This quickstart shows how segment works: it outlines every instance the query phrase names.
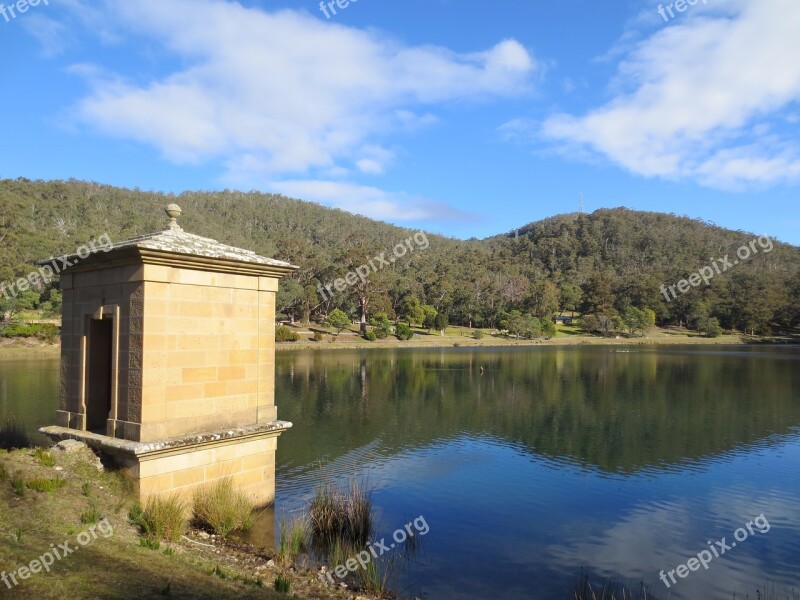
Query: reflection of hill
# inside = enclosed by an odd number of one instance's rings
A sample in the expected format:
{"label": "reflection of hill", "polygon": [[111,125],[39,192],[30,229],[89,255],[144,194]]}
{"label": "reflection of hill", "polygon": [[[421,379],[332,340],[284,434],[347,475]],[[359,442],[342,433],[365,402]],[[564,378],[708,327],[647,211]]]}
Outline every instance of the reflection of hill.
{"label": "reflection of hill", "polygon": [[640,349],[631,353],[617,353],[614,348],[594,347],[490,351],[475,349],[422,351],[392,351],[309,353],[278,356],[277,394],[280,417],[295,422],[295,429],[280,439],[279,456],[292,456],[292,462],[310,463],[326,455],[331,459],[381,436],[383,450],[398,451],[455,436],[489,434],[517,443],[540,455],[572,459],[608,472],[633,472],[716,455],[776,433],[784,433],[800,422],[800,401],[795,399],[800,379],[797,369],[798,350],[778,349],[741,349],[725,352],[690,349],[681,351]]}
{"label": "reflection of hill", "polygon": [[57,357],[37,358],[0,360],[0,422],[4,422],[10,415],[22,423],[35,441],[41,443],[45,442],[46,438],[35,432],[40,426],[52,424],[58,406],[59,362]]}

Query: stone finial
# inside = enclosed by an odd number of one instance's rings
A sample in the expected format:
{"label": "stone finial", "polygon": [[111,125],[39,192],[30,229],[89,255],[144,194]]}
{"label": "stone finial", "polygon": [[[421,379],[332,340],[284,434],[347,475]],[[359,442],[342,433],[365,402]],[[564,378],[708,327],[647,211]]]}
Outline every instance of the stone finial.
{"label": "stone finial", "polygon": [[182,229],[177,222],[177,218],[182,214],[182,210],[178,205],[173,203],[168,205],[165,210],[166,214],[170,217],[170,221],[168,227],[169,230],[178,231],[182,231]]}

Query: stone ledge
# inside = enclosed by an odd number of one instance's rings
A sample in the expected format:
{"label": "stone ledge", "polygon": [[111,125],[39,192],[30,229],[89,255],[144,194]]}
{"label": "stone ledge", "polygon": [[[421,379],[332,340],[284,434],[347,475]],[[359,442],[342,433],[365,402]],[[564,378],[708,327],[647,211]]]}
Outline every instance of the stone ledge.
{"label": "stone ledge", "polygon": [[42,427],[38,431],[54,440],[74,439],[85,443],[90,447],[112,453],[131,455],[138,458],[153,454],[158,454],[191,449],[193,450],[206,446],[212,446],[227,443],[244,441],[253,438],[277,436],[292,427],[292,423],[285,421],[273,421],[268,423],[246,427],[193,434],[159,441],[144,443],[109,437],[85,431],[57,426]]}

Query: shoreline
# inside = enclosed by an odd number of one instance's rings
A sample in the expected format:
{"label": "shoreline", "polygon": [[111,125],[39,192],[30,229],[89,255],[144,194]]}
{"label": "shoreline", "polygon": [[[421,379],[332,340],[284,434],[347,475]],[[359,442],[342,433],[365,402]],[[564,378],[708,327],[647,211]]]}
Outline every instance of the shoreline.
{"label": "shoreline", "polygon": [[[613,337],[605,338],[579,334],[565,335],[547,340],[517,340],[486,335],[482,340],[470,336],[440,335],[417,332],[412,340],[403,341],[395,339],[380,340],[370,342],[355,334],[340,334],[347,337],[340,341],[314,341],[307,339],[295,342],[276,342],[276,352],[382,349],[470,348],[495,349],[528,347],[581,346],[669,346],[688,345],[711,346],[781,346],[800,345],[800,339],[790,338],[762,338],[736,334],[723,335],[717,338],[708,338],[682,331],[678,332],[659,329],[644,337]],[[49,345],[32,345],[28,339],[24,342],[0,345],[0,360],[43,358],[59,358],[61,347],[60,343]]]}

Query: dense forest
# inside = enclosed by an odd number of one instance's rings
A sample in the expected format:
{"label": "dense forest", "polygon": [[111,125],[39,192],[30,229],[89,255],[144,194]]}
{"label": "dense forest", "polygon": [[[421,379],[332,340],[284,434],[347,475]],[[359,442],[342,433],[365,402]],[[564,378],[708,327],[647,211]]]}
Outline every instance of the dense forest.
{"label": "dense forest", "polygon": [[[598,210],[591,214],[560,215],[521,227],[516,231],[483,240],[460,240],[409,230],[312,203],[259,192],[186,192],[178,195],[131,190],[82,181],[0,180],[0,282],[9,283],[32,272],[35,260],[73,252],[82,244],[107,234],[114,242],[166,228],[165,206],[174,201],[184,209],[180,222],[184,230],[300,265],[294,276],[282,282],[278,301],[281,317],[292,320],[322,319],[337,308],[356,319],[400,319],[419,324],[445,321],[468,326],[525,329],[526,324],[567,312],[582,313],[585,328],[605,334],[624,329],[633,331],[652,322],[690,326],[712,332],[716,328],[763,334],[787,332],[800,326],[800,248],[750,233],[722,229],[707,222],[666,214],[633,211],[622,208]],[[7,317],[24,308],[56,305],[57,283],[13,296],[0,292],[0,311]],[[338,291],[324,288],[382,254],[394,259]]]}

